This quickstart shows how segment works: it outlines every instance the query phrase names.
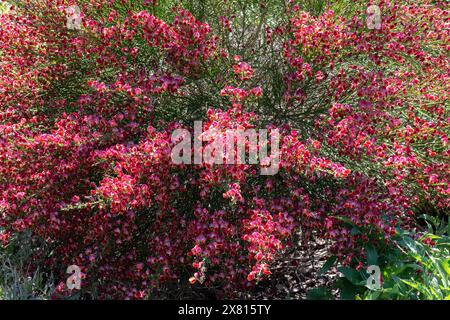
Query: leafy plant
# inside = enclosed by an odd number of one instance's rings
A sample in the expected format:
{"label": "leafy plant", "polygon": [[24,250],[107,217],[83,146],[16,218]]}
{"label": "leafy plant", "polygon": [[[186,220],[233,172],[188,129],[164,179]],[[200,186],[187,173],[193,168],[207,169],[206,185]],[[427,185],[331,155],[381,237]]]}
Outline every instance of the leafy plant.
{"label": "leafy plant", "polygon": [[340,291],[341,299],[366,299],[370,300],[379,299],[445,300],[450,299],[450,237],[446,235],[439,235],[424,233],[419,237],[413,232],[400,231],[395,237],[395,245],[385,247],[383,253],[379,259],[374,259],[375,252],[371,249],[368,253],[365,265],[373,265],[378,263],[381,270],[382,284],[380,288],[368,288],[367,283],[368,275],[365,270],[358,271],[350,267],[342,267],[338,269],[343,275],[335,285]]}

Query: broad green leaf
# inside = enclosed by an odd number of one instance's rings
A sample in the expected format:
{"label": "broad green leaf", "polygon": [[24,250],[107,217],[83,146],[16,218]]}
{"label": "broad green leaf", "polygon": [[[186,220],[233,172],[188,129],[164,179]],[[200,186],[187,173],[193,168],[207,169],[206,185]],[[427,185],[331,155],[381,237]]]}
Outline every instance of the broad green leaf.
{"label": "broad green leaf", "polygon": [[333,296],[328,288],[324,287],[317,287],[319,288],[314,288],[308,291],[307,295],[307,299],[310,300],[333,300]]}
{"label": "broad green leaf", "polygon": [[443,269],[440,262],[442,261],[438,261],[432,256],[430,256],[430,258],[438,272],[440,276],[441,280],[445,287],[448,287],[447,277],[447,273],[446,270]]}
{"label": "broad green leaf", "polygon": [[450,260],[441,260],[439,261],[440,265],[447,275],[448,276],[450,276]]}
{"label": "broad green leaf", "polygon": [[360,291],[360,287],[357,286],[351,283],[351,282],[344,278],[340,278],[336,284],[336,287],[340,289],[340,298],[344,300],[354,300],[356,296]]}
{"label": "broad green leaf", "polygon": [[356,270],[352,268],[346,267],[339,267],[338,270],[343,274],[345,278],[355,285],[361,285],[361,281],[363,280],[360,273]]}

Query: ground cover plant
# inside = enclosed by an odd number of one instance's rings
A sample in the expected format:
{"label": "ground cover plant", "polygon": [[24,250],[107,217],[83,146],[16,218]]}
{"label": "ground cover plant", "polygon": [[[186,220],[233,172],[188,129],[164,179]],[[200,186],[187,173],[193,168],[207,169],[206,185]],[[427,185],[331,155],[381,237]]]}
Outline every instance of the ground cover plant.
{"label": "ground cover plant", "polygon": [[[447,1],[279,0],[9,0],[0,4],[0,262],[0,295],[6,299],[52,298],[57,299],[158,299],[179,297],[254,298],[262,286],[270,286],[279,265],[296,266],[292,256],[303,256],[316,240],[326,243],[323,264],[309,276],[319,277],[332,271],[340,275],[325,285],[308,288],[308,298],[371,299],[450,299],[450,231],[448,221],[450,201],[450,99],[450,9]],[[227,130],[253,130],[267,131],[267,140],[277,141],[278,157],[274,145],[259,163],[218,163],[230,154],[221,154],[213,147],[225,139]],[[193,134],[195,121],[208,136],[182,150],[183,161],[174,161],[173,152],[184,138]],[[68,287],[66,269],[73,265],[81,268],[81,288]],[[379,267],[381,284],[375,288],[369,285],[369,265]],[[213,155],[213,161],[191,162],[198,148]],[[261,174],[268,165],[278,166],[274,174]],[[251,139],[243,141],[245,151],[252,151]]]}

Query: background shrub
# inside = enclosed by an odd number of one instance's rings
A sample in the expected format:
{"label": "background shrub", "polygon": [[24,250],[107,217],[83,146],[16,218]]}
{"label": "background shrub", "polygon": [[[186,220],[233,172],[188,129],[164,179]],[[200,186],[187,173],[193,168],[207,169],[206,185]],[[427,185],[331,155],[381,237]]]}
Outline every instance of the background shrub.
{"label": "background shrub", "polygon": [[[449,190],[449,12],[444,3],[433,1],[376,1],[382,11],[382,29],[367,29],[366,1],[196,1],[117,1],[85,0],[76,2],[83,14],[81,30],[67,29],[65,10],[72,2],[60,0],[14,0],[14,11],[0,15],[0,214],[0,239],[15,257],[18,253],[13,244],[25,233],[33,246],[26,260],[30,267],[24,273],[42,272],[58,279],[53,297],[65,297],[75,293],[65,288],[66,267],[75,264],[83,269],[83,286],[78,298],[156,298],[166,285],[211,287],[218,297],[235,297],[271,274],[270,266],[288,248],[317,236],[331,241],[331,252],[346,271],[365,268],[368,248],[396,248],[396,237],[417,228],[415,213],[448,213]],[[216,129],[218,140],[228,128],[279,128],[281,135],[281,170],[276,176],[261,176],[256,165],[178,165],[171,162],[172,132],[180,127],[191,130],[194,120],[203,120],[204,129]],[[426,259],[425,267],[435,272],[433,253],[412,237]],[[443,293],[421,292],[426,297],[445,297],[445,281]],[[420,287],[405,279],[402,283],[412,286]],[[437,283],[425,277],[418,281]]]}

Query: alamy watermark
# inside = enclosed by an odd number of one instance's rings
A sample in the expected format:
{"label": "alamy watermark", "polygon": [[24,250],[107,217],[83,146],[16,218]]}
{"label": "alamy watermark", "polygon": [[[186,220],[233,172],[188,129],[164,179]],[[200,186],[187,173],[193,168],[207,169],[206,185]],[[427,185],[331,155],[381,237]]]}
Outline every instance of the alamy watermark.
{"label": "alamy watermark", "polygon": [[381,271],[379,266],[375,265],[369,265],[366,270],[369,275],[368,280],[367,278],[366,286],[371,290],[380,290],[381,288]]}
{"label": "alamy watermark", "polygon": [[[210,129],[203,132],[202,121],[194,121],[194,138],[192,142],[191,133],[185,129],[178,129],[173,132],[172,137],[172,142],[176,144],[172,149],[171,156],[173,163],[178,164],[225,164],[229,165],[250,164],[260,164],[260,175],[274,175],[279,171],[280,157],[280,152],[279,148],[280,136],[278,129],[248,129],[244,130],[240,129],[228,129],[221,131],[217,129]],[[192,156],[192,143],[194,153]],[[248,157],[245,156],[248,150]],[[202,143],[207,142],[205,146]],[[268,153],[270,147],[270,156]]]}
{"label": "alamy watermark", "polygon": [[67,278],[66,283],[67,288],[70,290],[76,289],[79,290],[81,289],[81,268],[76,265],[72,265],[67,268],[66,273],[72,275]]}
{"label": "alamy watermark", "polygon": [[379,6],[375,5],[371,5],[367,8],[367,12],[368,16],[366,22],[368,30],[369,29],[377,29],[377,30],[381,29],[381,10]]}
{"label": "alamy watermark", "polygon": [[67,20],[66,23],[67,28],[71,30],[80,30],[81,28],[82,23],[81,12],[80,8],[76,5],[70,5],[72,6],[68,6],[65,10]]}

